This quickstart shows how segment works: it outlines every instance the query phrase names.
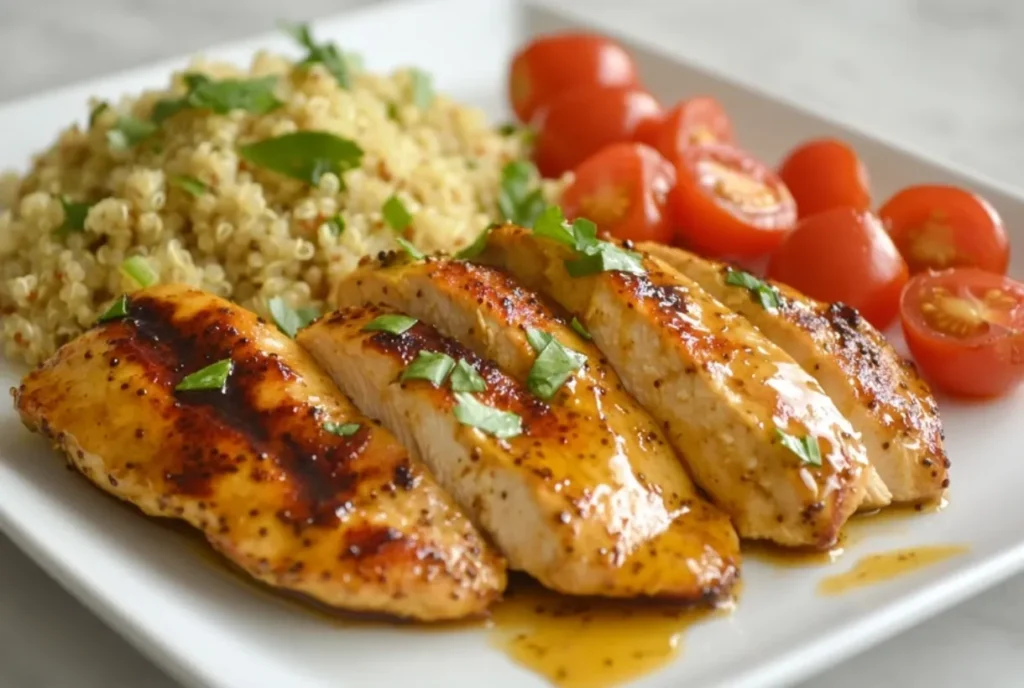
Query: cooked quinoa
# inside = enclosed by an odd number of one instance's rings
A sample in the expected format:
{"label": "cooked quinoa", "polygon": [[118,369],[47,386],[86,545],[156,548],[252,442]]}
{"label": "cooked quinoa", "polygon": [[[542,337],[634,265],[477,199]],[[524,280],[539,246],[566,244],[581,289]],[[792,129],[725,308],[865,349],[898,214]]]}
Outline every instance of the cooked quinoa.
{"label": "cooked quinoa", "polygon": [[[224,296],[266,315],[270,298],[281,297],[290,305],[324,308],[332,287],[365,256],[396,247],[397,233],[386,221],[381,208],[395,195],[413,218],[401,235],[423,251],[452,251],[468,244],[496,217],[501,170],[506,163],[523,155],[521,137],[502,135],[485,120],[483,113],[437,94],[425,105],[415,82],[422,74],[404,69],[385,77],[356,70],[346,90],[322,64],[302,65],[276,55],[259,54],[248,69],[199,60],[171,78],[170,88],[105,106],[91,102],[92,123],[68,127],[52,147],[38,156],[27,176],[0,175],[0,308],[5,356],[35,365],[89,326],[121,294],[140,287],[119,268],[128,256],[142,255],[163,281],[187,284]],[[126,116],[149,122],[157,101],[185,95],[187,73],[201,73],[215,80],[279,76],[273,92],[283,104],[264,115],[237,109],[221,115],[202,109],[186,109],[163,121],[155,135],[125,150],[111,145],[108,134]],[[327,132],[354,141],[363,149],[362,163],[338,176],[328,171],[314,186],[253,165],[239,156],[239,146],[301,130]],[[66,231],[65,203],[91,203],[80,231]],[[200,181],[199,192],[182,187],[181,179]]]}

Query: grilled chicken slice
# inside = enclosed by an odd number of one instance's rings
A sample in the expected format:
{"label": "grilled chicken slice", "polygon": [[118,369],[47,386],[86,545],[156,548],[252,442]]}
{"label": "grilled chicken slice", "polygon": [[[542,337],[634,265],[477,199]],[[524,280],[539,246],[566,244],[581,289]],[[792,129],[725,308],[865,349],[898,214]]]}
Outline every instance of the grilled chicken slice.
{"label": "grilled chicken slice", "polygon": [[[494,364],[421,321],[402,333],[367,331],[366,326],[387,311],[375,306],[344,308],[299,332],[299,340],[367,414],[380,419],[429,465],[437,477],[508,558],[510,566],[528,572],[545,585],[562,593],[616,597],[652,596],[685,601],[711,601],[728,591],[737,573],[736,535],[706,502],[665,494],[631,465],[625,450],[638,442],[656,452],[655,438],[624,438],[611,432],[593,417],[571,409],[565,403],[545,403]],[[471,366],[482,378],[487,389],[473,393],[451,391],[452,380],[436,385],[424,379],[399,379],[421,352],[441,353]],[[503,413],[503,422],[518,426],[522,434],[508,436],[479,429],[479,414]]]}
{"label": "grilled chicken slice", "polygon": [[[147,515],[181,519],[200,530],[217,550],[257,579],[343,609],[427,620],[451,619],[481,613],[505,586],[504,563],[419,462],[415,462],[389,432],[358,412],[300,346],[251,313],[214,296],[183,287],[162,286],[133,293],[124,318],[99,325],[63,347],[40,368],[27,376],[14,396],[25,425],[48,436],[86,477],[104,490],[139,507]],[[222,390],[174,391],[187,374],[228,358],[234,366]]]}
{"label": "grilled chicken slice", "polygon": [[851,309],[840,304],[829,305],[817,302],[786,286],[772,283],[778,294],[779,309],[767,309],[745,288],[727,283],[728,267],[675,248],[646,243],[641,248],[690,278],[720,301],[746,318],[816,378],[838,408],[861,435],[871,461],[896,502],[919,502],[940,498],[948,484],[949,461],[943,447],[941,423],[934,400],[926,383],[919,377],[912,364],[897,354],[878,331]]}
{"label": "grilled chicken slice", "polygon": [[[833,544],[843,524],[861,503],[873,474],[857,435],[817,384],[799,365],[739,316],[725,308],[690,281],[651,258],[644,258],[645,275],[606,271],[574,278],[566,272],[564,261],[575,257],[571,248],[507,224],[494,230],[479,261],[505,268],[527,286],[550,296],[582,321],[627,388],[663,427],[685,460],[695,480],[732,518],[742,537],[771,540],[785,546],[827,547]],[[792,448],[799,442],[804,448],[804,459]],[[820,466],[814,464],[813,448],[820,452]]]}

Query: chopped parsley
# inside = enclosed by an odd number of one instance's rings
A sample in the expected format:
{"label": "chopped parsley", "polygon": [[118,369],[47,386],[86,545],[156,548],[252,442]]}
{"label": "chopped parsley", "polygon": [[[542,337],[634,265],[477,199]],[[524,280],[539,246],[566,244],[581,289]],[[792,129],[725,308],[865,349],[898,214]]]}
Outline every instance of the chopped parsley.
{"label": "chopped parsley", "polygon": [[314,40],[308,24],[300,23],[298,24],[285,24],[281,27],[308,51],[304,59],[299,62],[300,67],[315,64],[322,64],[334,77],[339,86],[345,89],[350,89],[352,84],[350,71],[354,67],[358,67],[358,56],[345,56],[334,43],[318,43]]}
{"label": "chopped parsley", "polygon": [[235,110],[242,110],[255,114],[266,114],[283,105],[274,92],[278,79],[275,75],[250,79],[232,79],[214,80],[204,74],[196,73],[188,73],[183,76],[188,90],[181,98],[159,100],[155,105],[151,116],[153,121],[158,124],[181,111],[188,109],[202,109],[209,110],[217,114],[226,114]]}
{"label": "chopped parsley", "polygon": [[412,217],[398,196],[393,194],[385,202],[382,207],[382,214],[385,221],[394,231],[399,232],[403,231],[409,227],[412,223]]}
{"label": "chopped parsley", "polygon": [[268,307],[273,320],[279,329],[288,336],[294,339],[298,331],[310,324],[320,316],[317,309],[309,307],[293,309],[280,297],[274,297],[268,301]]}
{"label": "chopped parsley", "polygon": [[475,239],[472,243],[459,251],[455,255],[456,259],[470,260],[480,255],[486,247],[488,242],[489,236],[493,229],[501,225],[493,224],[485,228]]}
{"label": "chopped parsley", "polygon": [[449,381],[449,385],[452,391],[457,392],[482,392],[487,390],[486,382],[473,366],[464,359],[459,359],[450,375]]}
{"label": "chopped parsley", "polygon": [[323,429],[330,433],[344,437],[348,437],[353,435],[360,429],[361,425],[358,423],[337,423],[328,421],[328,422],[323,423]]}
{"label": "chopped parsley", "polygon": [[572,374],[583,366],[586,360],[585,356],[564,346],[549,333],[533,329],[527,329],[527,338],[530,344],[538,354],[527,377],[527,386],[536,396],[544,400],[550,400]]}
{"label": "chopped parsley", "polygon": [[115,300],[105,312],[99,316],[97,322],[101,323],[122,318],[128,316],[128,305],[129,303],[127,295],[123,294]]}
{"label": "chopped parsley", "polygon": [[110,108],[109,104],[105,101],[100,101],[91,111],[88,118],[88,124],[91,129],[94,126],[99,116],[104,112]]}
{"label": "chopped parsley", "polygon": [[64,237],[72,233],[83,232],[85,229],[85,223],[88,213],[95,204],[83,202],[73,202],[62,196],[59,200],[61,204],[64,214],[64,219],[62,223],[54,232],[58,237]]}
{"label": "chopped parsley", "polygon": [[415,260],[420,260],[425,258],[426,254],[424,253],[409,241],[400,236],[395,238],[396,241],[409,257]]}
{"label": "chopped parsley", "polygon": [[412,98],[413,102],[419,109],[424,110],[428,108],[433,102],[435,95],[431,76],[427,73],[421,70],[413,68],[410,72],[412,91]]}
{"label": "chopped parsley", "polygon": [[778,310],[781,304],[777,289],[771,285],[749,273],[731,268],[727,270],[725,282],[729,285],[742,287],[746,289],[760,302],[761,306],[767,310]]}
{"label": "chopped parsley", "polygon": [[465,392],[455,392],[457,404],[453,412],[459,422],[465,425],[473,427],[500,439],[514,437],[522,434],[522,420],[520,416],[514,413],[497,409],[482,403],[470,394]]}
{"label": "chopped parsley", "polygon": [[194,177],[185,175],[175,175],[169,179],[171,184],[185,191],[194,197],[199,197],[204,195],[209,191],[209,187],[205,183]]}
{"label": "chopped parsley", "polygon": [[367,324],[361,329],[364,331],[382,331],[397,335],[401,334],[409,330],[418,322],[417,319],[401,314],[384,314],[376,318]]}
{"label": "chopped parsley", "polygon": [[508,162],[502,169],[498,200],[499,210],[503,219],[523,227],[532,227],[545,208],[545,203],[541,189],[536,186],[540,177],[534,164],[524,160]]}
{"label": "chopped parsley", "polygon": [[585,328],[581,322],[574,316],[571,321],[570,325],[573,330],[584,339],[589,341],[592,340],[592,336],[590,334]]}
{"label": "chopped parsley", "polygon": [[339,213],[332,218],[326,221],[326,224],[335,237],[340,237],[344,232],[346,228],[346,223],[344,217]]}
{"label": "chopped parsley", "polygon": [[188,375],[175,387],[175,391],[223,390],[230,375],[233,371],[234,365],[232,359],[223,359]]}
{"label": "chopped parsley", "polygon": [[324,173],[333,173],[340,178],[345,171],[359,166],[364,152],[355,142],[321,131],[299,131],[245,145],[239,148],[240,155],[249,163],[316,186]]}
{"label": "chopped parsley", "polygon": [[159,281],[159,275],[151,266],[144,257],[135,255],[128,258],[123,261],[120,267],[121,272],[131,279],[141,287],[144,288],[154,285]]}
{"label": "chopped parsley", "polygon": [[440,387],[444,382],[456,364],[454,360],[446,354],[432,351],[420,351],[417,356],[402,372],[399,378],[401,382],[420,379],[429,381],[435,387]]}
{"label": "chopped parsley", "polygon": [[107,131],[106,135],[109,146],[116,150],[127,150],[134,147],[155,134],[158,129],[157,125],[151,122],[145,121],[129,115],[122,115],[117,120],[112,128]]}
{"label": "chopped parsley", "polygon": [[561,210],[555,206],[549,206],[538,218],[533,229],[534,234],[563,244],[572,248],[577,253],[577,258],[565,261],[565,267],[571,276],[579,277],[606,271],[615,271],[642,274],[646,273],[640,254],[623,248],[613,243],[596,239],[597,229],[594,223],[583,218],[578,218],[571,223],[566,222]]}
{"label": "chopped parsley", "polygon": [[819,443],[816,437],[808,435],[801,438],[791,435],[781,430],[776,429],[776,434],[783,445],[800,458],[801,462],[807,465],[818,467],[822,466],[822,460]]}

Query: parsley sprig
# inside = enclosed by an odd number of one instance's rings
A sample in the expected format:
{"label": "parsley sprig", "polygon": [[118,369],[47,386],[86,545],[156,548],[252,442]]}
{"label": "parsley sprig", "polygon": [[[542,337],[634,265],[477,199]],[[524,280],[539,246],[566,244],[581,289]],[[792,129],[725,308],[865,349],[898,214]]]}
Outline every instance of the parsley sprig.
{"label": "parsley sprig", "polygon": [[534,234],[571,247],[576,252],[576,258],[565,261],[565,267],[571,276],[580,277],[607,271],[616,271],[634,274],[646,274],[640,254],[621,247],[613,243],[597,239],[597,229],[594,223],[583,218],[578,218],[571,223],[566,221],[560,208],[556,206],[548,206],[538,217],[532,229]]}

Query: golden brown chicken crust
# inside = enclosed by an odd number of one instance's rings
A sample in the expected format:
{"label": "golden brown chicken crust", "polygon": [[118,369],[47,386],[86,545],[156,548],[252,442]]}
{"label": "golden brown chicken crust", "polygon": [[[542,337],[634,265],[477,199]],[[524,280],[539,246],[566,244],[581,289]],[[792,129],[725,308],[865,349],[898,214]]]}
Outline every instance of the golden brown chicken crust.
{"label": "golden brown chicken crust", "polygon": [[[259,580],[308,595],[335,607],[433,620],[481,613],[505,586],[504,564],[428,474],[389,433],[359,413],[296,344],[251,313],[208,294],[167,285],[133,294],[127,318],[100,325],[62,348],[40,368],[27,376],[16,393],[16,404],[27,427],[47,435],[89,479],[108,492],[137,505],[149,515],[180,518],[201,530],[215,547]],[[224,390],[175,392],[174,387],[188,374],[227,357],[234,366]],[[346,437],[327,430],[326,423],[358,423],[358,431]]]}

